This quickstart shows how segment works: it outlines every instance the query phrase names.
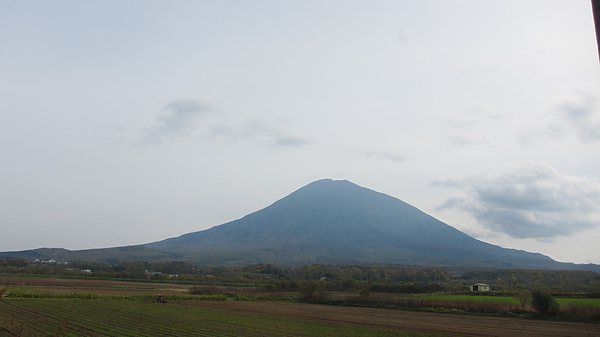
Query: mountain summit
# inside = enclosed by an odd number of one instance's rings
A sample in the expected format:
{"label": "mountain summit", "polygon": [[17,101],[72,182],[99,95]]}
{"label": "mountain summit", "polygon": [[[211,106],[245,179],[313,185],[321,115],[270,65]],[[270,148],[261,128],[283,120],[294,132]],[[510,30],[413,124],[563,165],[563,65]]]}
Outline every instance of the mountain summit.
{"label": "mountain summit", "polygon": [[284,264],[336,263],[391,263],[417,265],[482,265],[512,267],[554,265],[555,261],[542,255],[498,247],[475,239],[396,198],[365,188],[344,180],[322,179],[307,185],[261,210],[234,221],[202,231],[186,234],[178,237],[144,245],[145,249],[185,257],[194,257],[207,263],[229,262],[242,264],[264,262]]}
{"label": "mountain summit", "polygon": [[337,181],[324,179],[310,183],[267,207],[244,217],[209,229],[143,245],[90,250],[70,251],[62,249],[40,249],[18,252],[0,253],[0,256],[15,256],[33,258],[51,258],[64,261],[93,261],[116,262],[123,260],[155,261],[160,260],[182,260],[201,264],[218,265],[238,265],[258,263],[271,263],[283,265],[324,264],[371,264],[375,263],[413,265],[462,266],[545,269],[597,269],[597,266],[582,266],[557,262],[544,255],[495,246],[473,238],[396,198],[359,186],[348,181]]}

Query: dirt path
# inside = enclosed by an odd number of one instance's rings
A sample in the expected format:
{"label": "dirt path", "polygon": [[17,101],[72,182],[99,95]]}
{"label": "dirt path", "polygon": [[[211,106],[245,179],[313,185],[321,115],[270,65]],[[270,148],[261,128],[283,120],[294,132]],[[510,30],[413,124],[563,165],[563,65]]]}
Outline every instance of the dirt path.
{"label": "dirt path", "polygon": [[456,336],[559,336],[600,336],[600,324],[593,324],[562,322],[556,322],[462,315],[427,313],[382,309],[332,306],[291,303],[248,302],[210,302],[195,302],[195,305],[217,309],[256,313],[272,316],[280,316],[335,323],[337,322],[413,331]]}

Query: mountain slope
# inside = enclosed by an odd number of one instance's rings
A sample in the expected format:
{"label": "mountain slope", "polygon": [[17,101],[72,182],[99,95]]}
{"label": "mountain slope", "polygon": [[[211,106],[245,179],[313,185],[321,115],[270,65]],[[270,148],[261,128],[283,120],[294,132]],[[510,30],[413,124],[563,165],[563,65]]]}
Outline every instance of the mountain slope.
{"label": "mountain slope", "polygon": [[149,250],[172,253],[182,256],[197,256],[206,261],[217,260],[244,263],[266,262],[291,264],[314,263],[377,263],[491,265],[511,267],[530,265],[552,266],[556,262],[542,255],[506,249],[479,241],[451,227],[415,208],[393,197],[364,188],[347,181],[336,181],[325,179],[311,183],[264,209],[223,225],[150,244],[143,246]]}

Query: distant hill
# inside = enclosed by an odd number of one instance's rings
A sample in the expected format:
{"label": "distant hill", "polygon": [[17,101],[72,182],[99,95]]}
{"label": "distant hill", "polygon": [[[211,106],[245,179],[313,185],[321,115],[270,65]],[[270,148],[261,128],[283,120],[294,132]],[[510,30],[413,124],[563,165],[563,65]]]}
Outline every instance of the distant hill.
{"label": "distant hill", "polygon": [[75,260],[116,262],[120,260],[182,260],[201,264],[220,265],[237,265],[257,263],[272,263],[281,265],[326,264],[390,264],[545,269],[583,269],[600,271],[600,266],[559,263],[544,255],[518,250],[501,248],[475,239],[396,198],[361,187],[350,182],[324,179],[309,184],[267,207],[244,217],[219,226],[144,245],[101,249],[73,251],[57,249],[40,249],[18,252],[0,253],[0,256],[27,256],[31,258],[53,258],[57,260]]}

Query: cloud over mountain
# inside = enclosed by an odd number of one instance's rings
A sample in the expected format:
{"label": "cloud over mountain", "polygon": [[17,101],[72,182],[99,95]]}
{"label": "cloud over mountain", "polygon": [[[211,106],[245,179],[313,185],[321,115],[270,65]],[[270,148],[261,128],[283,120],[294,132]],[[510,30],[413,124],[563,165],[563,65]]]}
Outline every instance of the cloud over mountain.
{"label": "cloud over mountain", "polygon": [[516,238],[547,238],[563,235],[569,235],[585,229],[596,227],[600,218],[600,184],[594,180],[570,176],[556,170],[546,163],[536,162],[525,162],[525,163],[502,170],[483,173],[471,176],[449,178],[436,180],[433,184],[459,187],[466,190],[465,194],[452,196],[439,209],[454,209],[469,213],[483,226],[497,232],[502,232]]}

